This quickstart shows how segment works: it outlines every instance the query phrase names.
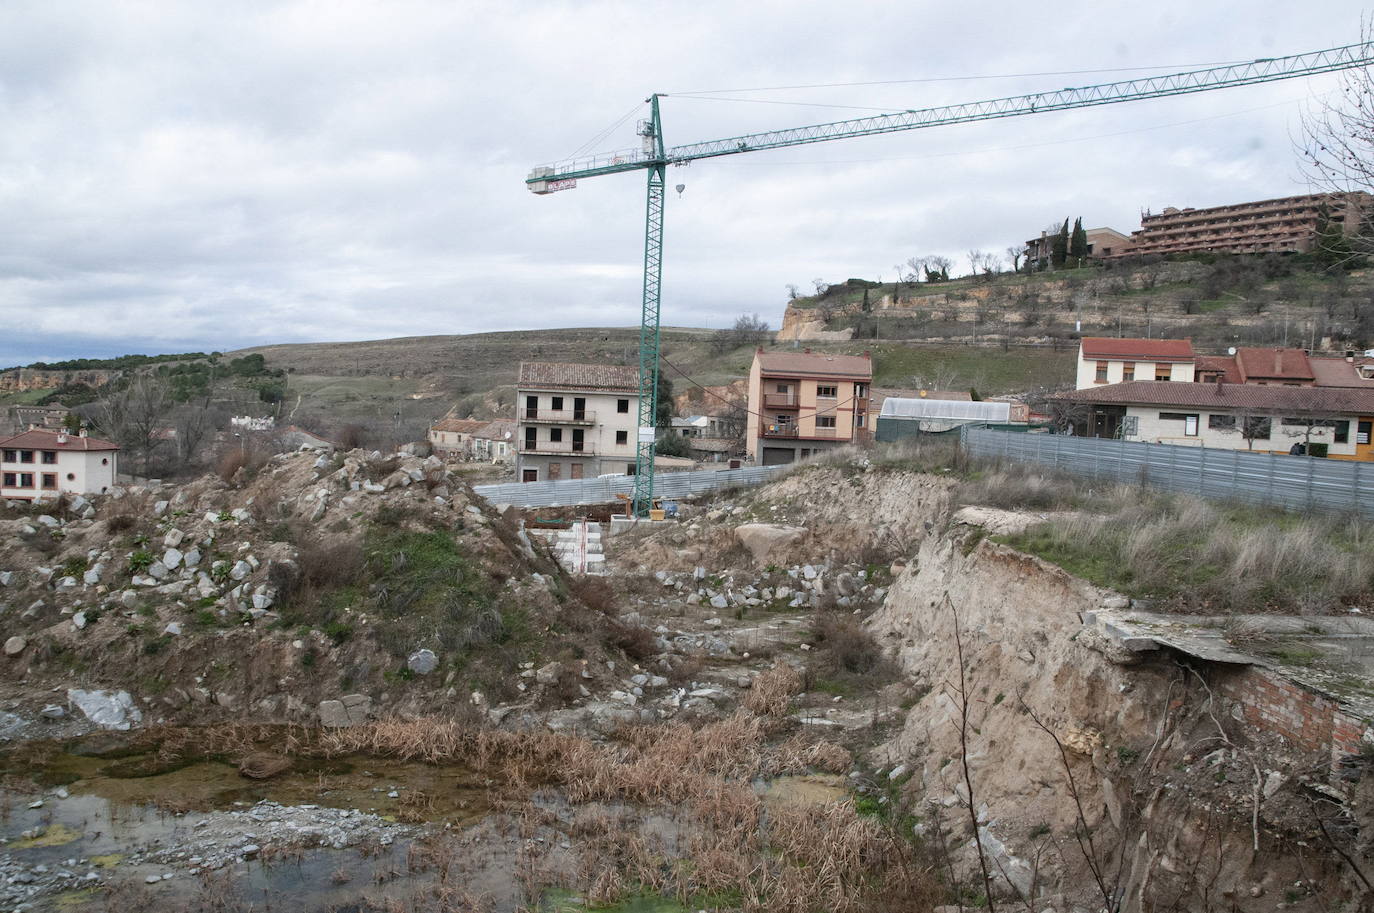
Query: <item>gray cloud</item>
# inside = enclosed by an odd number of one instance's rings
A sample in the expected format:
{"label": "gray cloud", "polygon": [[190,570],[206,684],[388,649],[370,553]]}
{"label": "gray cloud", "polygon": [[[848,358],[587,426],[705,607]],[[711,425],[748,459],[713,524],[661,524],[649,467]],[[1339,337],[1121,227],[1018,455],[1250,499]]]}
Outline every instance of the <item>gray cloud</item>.
{"label": "gray cloud", "polygon": [[[1346,3],[1158,3],[1146,9],[1068,3],[1041,22],[1018,7],[878,3],[569,3],[319,2],[224,4],[31,1],[0,10],[0,274],[0,364],[125,351],[227,349],[247,344],[593,324],[626,325],[637,321],[644,179],[635,173],[588,181],[574,192],[536,199],[521,184],[529,166],[569,154],[652,91],[679,91],[1201,63],[1307,50],[1356,40],[1358,14]],[[1301,99],[1332,88],[1334,76],[1305,81],[721,159],[671,171],[669,184],[686,183],[684,197],[669,196],[664,322],[721,325],[745,310],[778,320],[787,283],[886,274],[911,255],[1002,248],[1067,215],[1129,231],[1143,207],[1205,205],[1302,191],[1289,139]],[[1093,74],[745,93],[741,97],[869,107],[918,107],[1119,77]],[[666,98],[663,105],[670,144],[857,115],[853,109]],[[595,148],[633,146],[632,120]]]}

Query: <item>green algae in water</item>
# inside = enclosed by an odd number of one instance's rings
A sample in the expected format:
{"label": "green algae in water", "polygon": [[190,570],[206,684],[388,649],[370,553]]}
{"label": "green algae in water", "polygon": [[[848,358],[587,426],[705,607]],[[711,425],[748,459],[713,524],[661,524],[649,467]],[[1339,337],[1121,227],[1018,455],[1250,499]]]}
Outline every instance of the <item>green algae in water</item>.
{"label": "green algae in water", "polygon": [[74,842],[82,837],[81,833],[60,822],[54,822],[47,827],[42,834],[35,837],[16,840],[5,845],[8,850],[21,850],[34,848],[60,846]]}

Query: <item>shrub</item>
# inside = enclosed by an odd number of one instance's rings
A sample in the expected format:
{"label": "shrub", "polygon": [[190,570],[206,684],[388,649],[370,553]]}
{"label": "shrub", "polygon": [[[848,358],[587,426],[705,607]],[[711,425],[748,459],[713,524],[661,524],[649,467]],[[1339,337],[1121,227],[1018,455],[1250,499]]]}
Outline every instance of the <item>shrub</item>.
{"label": "shrub", "polygon": [[848,673],[854,675],[867,675],[879,670],[884,659],[880,646],[853,615],[824,612],[819,615],[815,631],[822,654],[822,660],[832,671]]}
{"label": "shrub", "polygon": [[358,580],[365,565],[363,550],[356,541],[345,540],[331,545],[315,541],[303,544],[299,551],[297,561],[301,584],[316,590],[323,590],[350,585]]}
{"label": "shrub", "polygon": [[135,527],[137,522],[134,516],[127,514],[119,514],[108,517],[105,521],[107,532],[111,534],[117,534],[129,531]]}
{"label": "shrub", "polygon": [[630,624],[616,620],[608,624],[608,641],[632,659],[644,660],[660,652],[656,635],[651,629],[639,624]]}
{"label": "shrub", "polygon": [[569,591],[588,608],[610,615],[614,615],[617,601],[615,588],[604,577],[594,576],[582,576],[572,578],[569,583]]}

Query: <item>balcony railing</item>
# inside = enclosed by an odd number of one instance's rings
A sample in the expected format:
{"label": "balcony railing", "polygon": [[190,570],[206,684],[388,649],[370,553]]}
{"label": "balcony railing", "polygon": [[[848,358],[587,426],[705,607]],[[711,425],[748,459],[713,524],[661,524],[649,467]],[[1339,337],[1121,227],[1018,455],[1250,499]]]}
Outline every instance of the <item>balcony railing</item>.
{"label": "balcony railing", "polygon": [[849,440],[848,428],[819,427],[806,434],[801,433],[798,425],[791,423],[786,424],[766,424],[761,427],[760,436],[764,438],[777,439],[840,439]]}
{"label": "balcony railing", "polygon": [[565,441],[555,442],[543,440],[537,441],[531,441],[525,440],[520,443],[520,452],[527,454],[538,454],[584,456],[594,456],[596,452],[595,444],[589,442],[575,442]]}
{"label": "balcony railing", "polygon": [[520,410],[520,421],[556,424],[594,424],[596,420],[596,412],[587,410],[557,410],[538,408]]}
{"label": "balcony railing", "polygon": [[794,394],[773,393],[764,395],[764,402],[766,407],[781,408],[796,408],[798,405],[798,397]]}
{"label": "balcony railing", "polygon": [[765,438],[784,439],[796,439],[798,436],[797,426],[793,424],[766,424],[761,427],[761,436]]}

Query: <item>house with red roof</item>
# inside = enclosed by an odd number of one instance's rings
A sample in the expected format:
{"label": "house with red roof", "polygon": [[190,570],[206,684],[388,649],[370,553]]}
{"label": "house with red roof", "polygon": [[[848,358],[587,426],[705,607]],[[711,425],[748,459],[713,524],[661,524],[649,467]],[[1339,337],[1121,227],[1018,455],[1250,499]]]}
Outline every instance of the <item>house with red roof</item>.
{"label": "house with red roof", "polygon": [[805,352],[767,352],[760,348],[755,354],[748,381],[748,404],[746,446],[749,457],[764,466],[796,462],[835,447],[871,440],[869,406],[873,369],[869,353],[858,356]]}
{"label": "house with red roof", "polygon": [[639,375],[637,367],[601,364],[521,362],[517,383],[517,478],[523,482],[591,478],[601,475],[635,473],[638,437]]}
{"label": "house with red roof", "polygon": [[1085,389],[1100,385],[1136,381],[1194,382],[1197,357],[1189,340],[1094,337],[1082,337],[1076,375],[1076,389]]}
{"label": "house with red roof", "polygon": [[42,429],[32,429],[0,441],[0,499],[29,501],[56,497],[62,493],[86,494],[106,492],[116,484],[119,446],[111,442],[78,434]]}

